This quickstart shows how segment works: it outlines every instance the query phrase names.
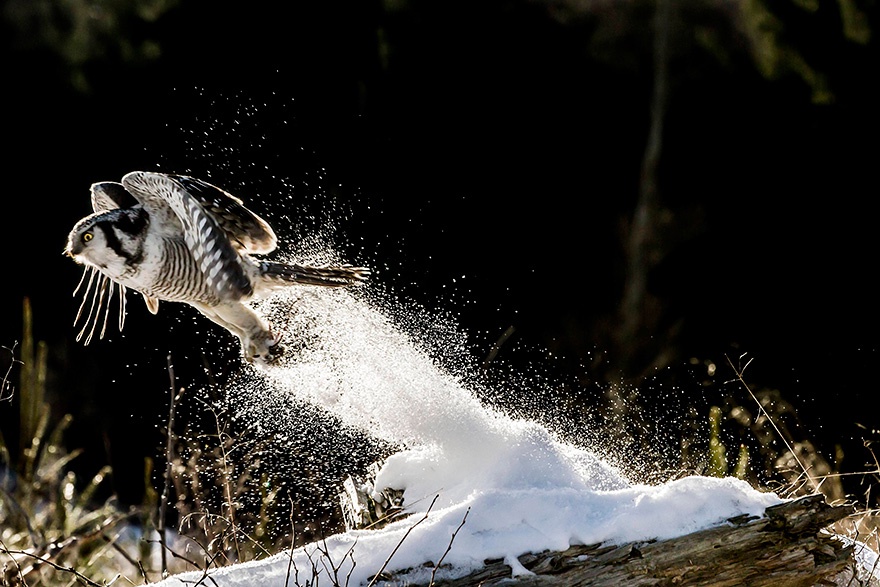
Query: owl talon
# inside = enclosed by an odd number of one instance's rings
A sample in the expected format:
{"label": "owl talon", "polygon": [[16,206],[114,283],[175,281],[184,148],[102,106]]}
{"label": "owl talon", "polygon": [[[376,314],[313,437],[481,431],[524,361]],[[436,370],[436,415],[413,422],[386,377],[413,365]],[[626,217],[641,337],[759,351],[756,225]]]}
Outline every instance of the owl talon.
{"label": "owl talon", "polygon": [[269,364],[276,362],[285,352],[285,346],[279,343],[277,343],[267,349],[266,362]]}
{"label": "owl talon", "polygon": [[246,357],[247,361],[265,365],[269,365],[275,363],[285,353],[285,346],[279,343],[280,337],[276,336],[265,344],[259,345],[252,344],[247,347],[250,351]]}

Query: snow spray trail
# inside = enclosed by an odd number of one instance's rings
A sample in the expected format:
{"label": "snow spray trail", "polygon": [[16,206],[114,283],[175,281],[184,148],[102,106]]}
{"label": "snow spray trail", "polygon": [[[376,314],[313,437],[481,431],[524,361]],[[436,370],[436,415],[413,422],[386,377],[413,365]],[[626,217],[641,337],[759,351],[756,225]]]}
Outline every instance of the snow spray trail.
{"label": "snow spray trail", "polygon": [[[461,356],[453,331],[407,309],[390,312],[369,297],[369,290],[333,290],[304,288],[282,293],[261,303],[258,309],[284,331],[290,351],[280,365],[250,371],[251,377],[232,393],[234,407],[248,420],[262,420],[268,429],[288,426],[293,435],[303,415],[289,411],[290,402],[275,401],[273,395],[292,397],[332,413],[342,424],[369,432],[374,438],[402,447],[384,462],[374,485],[404,490],[404,506],[411,511],[429,511],[418,522],[407,516],[377,530],[353,530],[261,560],[210,570],[210,581],[220,587],[289,587],[291,569],[313,569],[315,582],[335,584],[330,569],[348,585],[368,586],[379,568],[404,574],[382,585],[427,584],[436,579],[455,578],[482,568],[486,559],[505,559],[514,577],[528,572],[516,558],[527,551],[564,550],[573,544],[617,543],[680,536],[743,514],[757,516],[781,499],[752,489],[744,480],[701,477],[678,479],[659,486],[635,485],[592,452],[559,441],[550,430],[531,422],[513,419],[484,405],[455,372],[434,359],[444,346],[452,358]],[[192,571],[160,581],[161,587],[181,587],[205,580],[204,571]],[[431,330],[450,333],[432,339]],[[443,568],[425,563],[443,559]],[[468,362],[462,355],[460,364],[466,372]]]}
{"label": "snow spray trail", "polygon": [[[550,430],[531,422],[516,420],[483,404],[461,379],[439,364],[433,353],[456,354],[455,327],[434,328],[439,333],[434,340],[423,329],[438,326],[439,316],[420,321],[413,311],[397,311],[394,317],[363,290],[303,288],[277,294],[257,308],[284,331],[289,350],[282,363],[257,372],[265,393],[286,393],[329,411],[347,425],[360,429],[383,441],[406,447],[404,453],[391,456],[380,479],[384,486],[407,489],[407,503],[418,501],[427,506],[432,495],[440,494],[439,505],[464,498],[477,487],[532,488],[538,478],[542,486],[587,489],[612,489],[629,484],[622,474],[590,452],[560,442]],[[256,404],[249,407],[252,413],[260,410],[261,394],[240,394]],[[400,321],[409,321],[408,329],[423,332],[408,333]],[[462,357],[457,367],[467,369],[466,358]]]}

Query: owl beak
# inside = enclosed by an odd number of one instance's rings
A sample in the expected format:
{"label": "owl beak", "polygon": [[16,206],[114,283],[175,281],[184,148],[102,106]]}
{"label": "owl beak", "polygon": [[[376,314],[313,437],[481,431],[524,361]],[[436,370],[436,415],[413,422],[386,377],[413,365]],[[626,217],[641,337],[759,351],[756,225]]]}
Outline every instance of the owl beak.
{"label": "owl beak", "polygon": [[77,255],[82,252],[82,246],[76,243],[70,244],[70,242],[62,253],[62,254],[67,256],[71,258],[76,258]]}

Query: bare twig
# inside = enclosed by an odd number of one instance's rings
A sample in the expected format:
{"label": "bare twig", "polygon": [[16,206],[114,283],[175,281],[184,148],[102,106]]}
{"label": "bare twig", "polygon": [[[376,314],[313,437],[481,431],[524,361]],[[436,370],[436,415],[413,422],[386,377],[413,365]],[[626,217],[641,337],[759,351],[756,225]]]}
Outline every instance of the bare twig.
{"label": "bare twig", "polygon": [[204,584],[206,580],[210,580],[211,583],[216,586],[218,585],[214,579],[209,575],[210,568],[214,561],[219,555],[222,551],[214,554],[211,559],[207,560],[201,576],[198,581],[195,582],[194,587],[197,587]]}
{"label": "bare twig", "polygon": [[[181,535],[182,538],[192,541],[205,553],[205,566],[202,566],[190,558],[185,556],[166,546],[165,547],[172,557],[182,560],[191,565],[195,570],[203,570],[208,563],[209,560],[213,560],[208,549],[194,538],[186,535]],[[156,541],[147,540],[146,542],[151,543]]]}
{"label": "bare twig", "polygon": [[[21,572],[26,575],[35,570],[41,564],[46,563],[57,557],[64,551],[74,546],[104,535],[106,531],[134,514],[130,512],[109,516],[92,529],[87,529],[83,526],[72,530],[71,535],[62,540],[27,550],[17,551],[6,550],[7,554],[18,554],[33,561],[30,567],[26,568]],[[51,563],[52,567],[64,569],[56,563]]]}
{"label": "bare twig", "polygon": [[290,510],[289,519],[291,530],[291,541],[287,571],[285,581],[285,587],[288,587],[291,568],[293,568],[295,574],[294,579],[295,585],[299,585],[298,578],[299,572],[293,560],[293,552],[296,539],[296,533],[294,519],[295,504],[293,499],[288,493],[288,498],[290,502]]}
{"label": "bare twig", "polygon": [[468,507],[461,522],[455,531],[452,533],[451,538],[444,553],[435,565],[432,571],[429,587],[434,586],[436,572],[440,567],[447,554],[451,551],[452,545],[457,534],[463,526],[470,511],[470,507]]}
{"label": "bare twig", "polygon": [[779,428],[774,420],[770,415],[744,380],[743,375],[744,372],[753,359],[750,359],[741,369],[737,369],[729,357],[725,355],[729,365],[733,370],[737,379],[757,404],[759,412],[764,414],[801,469],[803,474],[815,488],[816,484],[815,480],[810,474],[807,467],[802,463],[794,449],[788,440]]}
{"label": "bare twig", "polygon": [[106,587],[105,585],[96,582],[89,578],[72,567],[66,567],[56,563],[50,559],[22,550],[13,550],[3,549],[8,555],[18,555],[33,559],[40,564],[47,565],[59,571],[69,573],[74,576],[78,580],[92,587]]}
{"label": "bare twig", "polygon": [[[21,584],[26,586],[26,582],[24,578],[22,570],[16,558],[10,554],[10,552],[4,541],[0,537],[0,547],[2,547],[2,552],[6,553],[12,561],[13,565],[14,565]],[[1,577],[5,585],[6,578],[5,576]]]}
{"label": "bare twig", "polygon": [[164,475],[164,483],[159,505],[157,525],[157,531],[159,535],[162,576],[166,575],[168,570],[166,554],[167,546],[165,540],[165,524],[167,505],[171,482],[171,474],[173,463],[173,431],[176,407],[177,403],[186,389],[182,387],[179,392],[175,393],[175,382],[174,369],[170,353],[167,358],[171,394],[166,436],[166,463]]}
{"label": "bare twig", "polygon": [[17,345],[17,342],[13,344],[12,349],[4,346],[0,347],[8,351],[9,351],[11,359],[9,365],[0,382],[0,401],[4,401],[11,400],[14,394],[12,385],[9,381],[13,366],[17,364],[23,364],[22,361],[15,358],[14,351]]}
{"label": "bare twig", "polygon": [[311,552],[309,552],[307,547],[303,546],[303,551],[311,567],[312,577],[312,582],[317,583],[318,581],[319,573],[317,565],[312,556],[317,549],[316,549]]}
{"label": "bare twig", "polygon": [[345,585],[348,586],[350,582],[351,576],[357,564],[357,562],[354,557],[354,545],[356,544],[356,540],[352,546],[347,555],[351,558],[351,566],[346,576]]}
{"label": "bare twig", "polygon": [[145,583],[149,582],[149,579],[141,561],[134,558],[121,546],[117,542],[118,536],[114,537],[109,536],[106,532],[102,532],[101,536],[107,543],[107,544],[123,557],[127,562],[139,570]]}
{"label": "bare twig", "polygon": [[[186,521],[199,515],[204,521],[213,523],[219,521],[224,522],[230,534],[236,533],[241,537],[245,539],[258,549],[261,550],[263,555],[270,556],[272,553],[267,550],[260,542],[239,528],[233,520],[219,514],[215,514],[205,511],[201,512],[194,512],[186,515],[183,521]],[[204,533],[208,533],[206,528]],[[235,542],[238,543],[237,537]]]}
{"label": "bare twig", "polygon": [[[355,540],[346,552],[341,558],[338,564],[334,564],[328,547],[326,541],[326,537],[322,537],[322,541],[323,547],[316,545],[316,550],[321,553],[322,557],[321,561],[325,571],[335,587],[347,587],[350,576],[355,564],[353,553],[357,540]],[[352,566],[347,575],[345,583],[340,583],[339,578],[339,570],[342,566],[346,558],[351,558],[352,562]]]}
{"label": "bare twig", "polygon": [[216,412],[212,409],[212,414],[214,417],[219,441],[218,446],[221,456],[221,471],[228,515],[228,521],[232,528],[232,536],[236,554],[237,560],[241,562],[241,556],[240,545],[238,537],[239,531],[236,524],[235,517],[236,512],[234,507],[236,506],[231,487],[231,476],[225,440],[228,436],[224,430],[225,426],[221,426],[220,420]]}
{"label": "bare twig", "polygon": [[377,582],[392,558],[414,528],[427,519],[430,512],[439,497],[439,493],[433,499],[430,505],[426,511],[423,517],[414,524],[408,528],[404,535],[389,555],[378,572],[373,577],[367,587],[372,587]]}
{"label": "bare twig", "polygon": [[39,533],[34,529],[30,517],[16,498],[0,484],[0,493],[4,496],[6,503],[12,507],[18,514],[24,523],[30,537],[32,544],[38,545],[42,543],[42,539]]}
{"label": "bare twig", "polygon": [[[204,567],[190,558],[179,553],[166,545],[164,547],[160,543],[160,547],[165,548],[172,557],[183,561],[187,563],[197,570],[203,570]],[[194,542],[208,555],[208,550],[196,540],[193,537],[185,536],[181,536]],[[153,543],[159,541],[146,540],[147,543]],[[206,562],[208,559],[206,555]]]}

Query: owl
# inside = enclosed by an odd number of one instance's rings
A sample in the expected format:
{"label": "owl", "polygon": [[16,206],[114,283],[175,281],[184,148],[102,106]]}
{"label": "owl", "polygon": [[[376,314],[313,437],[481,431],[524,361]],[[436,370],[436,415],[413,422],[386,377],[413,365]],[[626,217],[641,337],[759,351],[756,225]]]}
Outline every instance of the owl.
{"label": "owl", "polygon": [[86,269],[74,295],[85,285],[84,296],[73,325],[85,319],[76,340],[86,335],[85,345],[90,342],[100,322],[99,338],[105,333],[115,289],[119,297],[118,329],[124,328],[126,295],[128,288],[141,294],[150,312],[157,313],[160,301],[186,303],[239,338],[244,359],[265,365],[276,361],[283,353],[280,334],[247,303],[280,288],[299,285],[336,287],[362,283],[370,273],[368,268],[350,266],[308,266],[264,260],[253,257],[274,251],[278,243],[270,224],[246,208],[242,201],[224,190],[194,177],[154,172],[135,171],[125,175],[120,182],[101,182],[91,185],[92,214],[78,221],[70,232],[64,253]]}

